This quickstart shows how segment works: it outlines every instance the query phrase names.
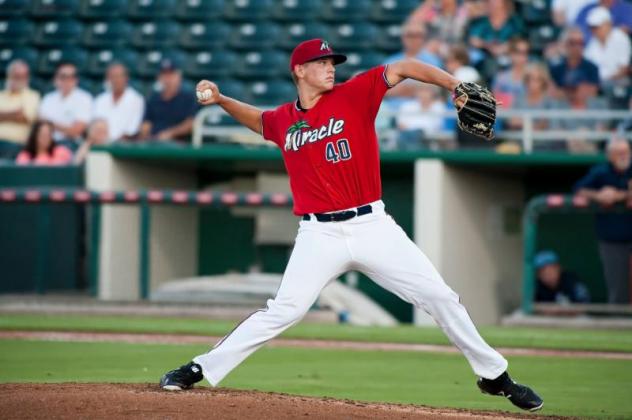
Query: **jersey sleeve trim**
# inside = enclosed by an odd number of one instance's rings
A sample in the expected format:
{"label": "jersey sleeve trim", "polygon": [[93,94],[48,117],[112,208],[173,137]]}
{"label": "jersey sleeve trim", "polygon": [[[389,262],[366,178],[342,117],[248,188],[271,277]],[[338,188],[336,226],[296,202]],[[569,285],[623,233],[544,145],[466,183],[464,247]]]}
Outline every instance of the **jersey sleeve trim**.
{"label": "jersey sleeve trim", "polygon": [[383,79],[385,83],[389,89],[395,86],[394,84],[391,84],[387,78],[386,73],[387,67],[388,69],[388,64],[384,66],[384,69],[382,75]]}

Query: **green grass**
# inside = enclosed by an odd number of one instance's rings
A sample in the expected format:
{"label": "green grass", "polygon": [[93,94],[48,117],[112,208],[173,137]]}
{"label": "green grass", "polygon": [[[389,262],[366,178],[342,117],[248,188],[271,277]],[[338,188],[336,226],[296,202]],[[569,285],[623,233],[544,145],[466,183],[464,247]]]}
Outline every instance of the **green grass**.
{"label": "green grass", "polygon": [[[403,352],[326,350],[316,349],[264,348],[255,354],[233,372],[221,385],[227,387],[360,400],[420,404],[441,407],[517,411],[504,399],[480,395],[474,384],[475,378],[464,359],[459,355]],[[179,365],[195,355],[209,350],[206,346],[105,343],[78,343],[12,340],[0,340],[0,382],[156,382],[164,371]],[[535,387],[546,401],[542,414],[631,418],[632,414],[630,387],[632,380],[632,364],[628,361],[531,357],[511,357],[510,361],[511,371],[516,378]]]}
{"label": "green grass", "polygon": [[[166,333],[222,336],[231,330],[237,322],[196,319],[116,316],[41,315],[4,314],[0,316],[0,330],[43,330],[121,332],[148,333]],[[499,347],[513,347],[559,349],[632,352],[632,330],[590,330],[546,328],[481,327],[480,332],[491,345]],[[449,344],[447,339],[438,328],[405,326],[391,327],[356,327],[340,325],[302,323],[286,332],[283,336],[289,338],[365,341],[408,343]]]}

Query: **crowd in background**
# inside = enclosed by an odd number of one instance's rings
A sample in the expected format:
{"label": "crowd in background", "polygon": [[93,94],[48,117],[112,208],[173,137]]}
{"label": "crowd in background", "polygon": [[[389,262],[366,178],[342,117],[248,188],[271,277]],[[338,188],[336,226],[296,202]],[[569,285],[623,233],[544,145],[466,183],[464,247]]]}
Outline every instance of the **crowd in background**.
{"label": "crowd in background", "polygon": [[[551,13],[557,35],[541,45],[530,45],[529,28],[512,0],[423,0],[402,25],[401,35],[402,51],[388,58],[386,64],[408,57],[441,67],[464,81],[477,82],[490,86],[503,108],[525,110],[555,110],[632,109],[630,78],[632,18],[632,3],[625,0],[552,0]],[[183,89],[181,73],[175,62],[164,60],[157,81],[161,89],[146,99],[129,84],[128,70],[120,62],[110,65],[105,76],[106,90],[95,98],[79,87],[77,68],[71,63],[61,63],[54,76],[55,90],[43,96],[29,88],[29,67],[24,61],[16,60],[9,64],[4,92],[0,92],[0,157],[24,163],[56,163],[81,162],[90,145],[118,141],[187,141],[191,136],[193,117],[198,110],[193,92]],[[403,149],[454,147],[450,142],[438,143],[433,139],[440,132],[457,132],[458,147],[486,144],[479,141],[470,142],[458,131],[453,117],[446,117],[445,110],[452,107],[449,96],[434,87],[408,80],[388,91],[377,125],[398,128],[391,147]],[[626,123],[583,118],[573,119],[536,118],[533,125],[534,130],[574,130],[577,134],[570,138],[536,143],[536,149],[556,149],[574,152],[596,152],[595,142],[582,140],[582,132],[598,130],[623,130]],[[522,129],[524,122],[521,116],[499,120],[497,131]],[[516,149],[499,149],[519,152],[519,142],[515,142]],[[34,126],[35,121],[46,121]]]}

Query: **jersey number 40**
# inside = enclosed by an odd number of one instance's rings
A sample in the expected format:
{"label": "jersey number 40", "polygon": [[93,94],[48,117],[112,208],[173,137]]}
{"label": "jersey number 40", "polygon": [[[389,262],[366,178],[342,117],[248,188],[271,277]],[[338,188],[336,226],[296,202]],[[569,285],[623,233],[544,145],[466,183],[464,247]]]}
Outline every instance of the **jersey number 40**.
{"label": "jersey number 40", "polygon": [[337,142],[331,142],[327,143],[326,148],[326,160],[335,163],[339,162],[341,160],[347,160],[351,158],[351,152],[349,146],[348,140],[343,138],[338,140]]}

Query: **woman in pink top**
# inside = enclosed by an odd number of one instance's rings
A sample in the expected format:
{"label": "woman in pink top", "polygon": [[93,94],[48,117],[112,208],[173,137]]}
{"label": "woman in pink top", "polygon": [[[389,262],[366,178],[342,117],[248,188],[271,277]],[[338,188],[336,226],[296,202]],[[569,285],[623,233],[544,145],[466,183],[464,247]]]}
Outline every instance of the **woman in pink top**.
{"label": "woman in pink top", "polygon": [[72,159],[72,152],[66,147],[55,144],[52,137],[53,129],[53,125],[47,121],[39,121],[34,124],[27,140],[26,146],[18,155],[16,159],[16,164],[53,165],[63,165],[71,163]]}

